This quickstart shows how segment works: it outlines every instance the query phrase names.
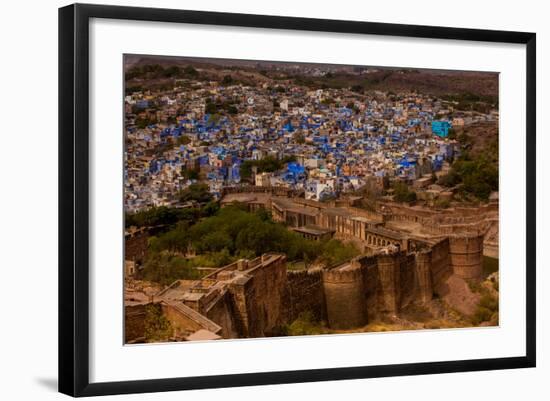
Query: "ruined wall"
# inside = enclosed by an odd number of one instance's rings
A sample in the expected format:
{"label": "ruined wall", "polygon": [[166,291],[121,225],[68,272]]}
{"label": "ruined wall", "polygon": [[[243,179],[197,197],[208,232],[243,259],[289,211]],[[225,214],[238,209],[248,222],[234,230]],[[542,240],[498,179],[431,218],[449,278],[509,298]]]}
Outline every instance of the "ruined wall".
{"label": "ruined wall", "polygon": [[309,271],[287,271],[287,282],[285,298],[285,306],[288,323],[293,321],[302,313],[307,311],[311,312],[314,318],[318,321],[326,321],[327,318],[324,291],[322,279],[322,270]]}
{"label": "ruined wall", "polygon": [[484,239],[482,235],[477,236],[449,237],[449,248],[450,260],[453,271],[457,276],[465,279],[478,278],[482,277],[483,244]]}
{"label": "ruined wall", "polygon": [[328,323],[331,328],[340,329],[344,329],[364,326],[367,322],[367,315],[365,291],[363,284],[363,273],[361,268],[354,268],[347,270],[338,270],[338,269],[323,271],[323,284],[325,293]]}

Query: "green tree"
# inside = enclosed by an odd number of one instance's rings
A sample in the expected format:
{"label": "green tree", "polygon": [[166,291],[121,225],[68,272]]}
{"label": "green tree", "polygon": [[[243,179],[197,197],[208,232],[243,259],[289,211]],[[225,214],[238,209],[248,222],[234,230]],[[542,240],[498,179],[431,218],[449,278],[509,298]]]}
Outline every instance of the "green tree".
{"label": "green tree", "polygon": [[212,201],[210,201],[200,209],[201,218],[202,217],[208,217],[212,216],[217,213],[220,208],[218,202]]}
{"label": "green tree", "polygon": [[326,242],[322,248],[321,259],[325,264],[329,266],[338,264],[346,261],[358,255],[360,251],[352,244],[344,244],[339,241],[333,239]]}
{"label": "green tree", "polygon": [[210,193],[208,184],[202,184],[196,183],[198,184],[192,184],[188,187],[180,191],[178,195],[180,202],[196,201],[200,203],[206,203],[212,200],[212,196]]}
{"label": "green tree", "polygon": [[200,175],[200,169],[196,168],[186,168],[182,166],[182,173],[183,177],[189,180],[198,180]]}
{"label": "green tree", "polygon": [[451,169],[447,175],[440,177],[439,184],[449,187],[453,187],[457,185],[462,184],[460,191],[465,194],[470,195],[482,200],[487,200],[491,192],[498,190],[498,182],[499,178],[498,169],[498,164],[490,158],[490,155],[483,154],[472,158],[469,154],[464,154],[461,158],[457,160],[452,164]]}
{"label": "green tree", "polygon": [[325,331],[319,322],[315,320],[313,313],[310,311],[305,311],[300,314],[292,323],[285,328],[284,334],[289,336],[314,335],[323,334]]}
{"label": "green tree", "polygon": [[225,75],[223,78],[222,83],[225,85],[231,85],[234,81],[231,75]]}
{"label": "green tree", "polygon": [[159,207],[154,207],[134,213],[125,213],[125,226],[128,227],[132,226],[145,227],[151,227],[161,225],[168,225],[176,223],[181,217],[181,213],[178,209],[163,206]]}
{"label": "green tree", "polygon": [[162,75],[167,78],[176,77],[180,75],[181,75],[181,71],[180,67],[176,66],[170,66],[163,70]]}
{"label": "green tree", "polygon": [[[264,209],[251,214],[238,205],[231,205],[215,211],[213,206],[210,215],[199,220],[193,214],[194,221],[180,221],[177,226],[165,233],[150,239],[149,244],[150,254],[144,264],[142,276],[147,280],[164,283],[169,283],[179,278],[193,278],[197,273],[193,266],[222,266],[239,257],[251,258],[269,252],[284,252],[289,260],[303,260],[307,264],[318,260],[327,264],[339,263],[356,256],[360,252],[351,244],[345,244],[337,240],[323,241],[307,240],[297,233],[288,229],[283,225],[272,221],[270,213]],[[184,253],[189,247],[196,251],[197,257],[187,260],[177,254]],[[204,206],[199,212],[204,215]]]}
{"label": "green tree", "polygon": [[257,255],[271,251],[277,248],[278,244],[274,243],[277,239],[278,233],[271,228],[269,223],[262,222],[260,219],[255,219],[239,232],[236,238],[236,242],[235,243],[238,250],[249,250],[253,252]]}
{"label": "green tree", "polygon": [[191,139],[187,136],[185,135],[181,135],[183,136],[178,137],[177,142],[178,145],[189,145],[187,144],[191,143]]}
{"label": "green tree", "polygon": [[283,159],[279,159],[269,156],[259,160],[246,160],[241,164],[240,168],[240,172],[241,178],[246,180],[252,178],[252,173],[253,167],[256,167],[258,173],[265,172],[274,172],[279,170],[283,168],[286,164],[290,162],[295,161],[295,157],[293,156],[284,157]]}
{"label": "green tree", "polygon": [[182,221],[173,229],[158,236],[153,236],[149,238],[149,249],[158,252],[165,250],[172,252],[182,253],[185,254],[189,247],[191,240],[189,236],[189,227],[188,222]]}
{"label": "green tree", "polygon": [[202,237],[200,242],[195,242],[196,246],[196,251],[201,253],[208,252],[217,252],[221,251],[225,249],[230,250],[234,248],[232,239],[227,232],[221,231],[214,231],[209,233],[208,233]]}
{"label": "green tree", "polygon": [[414,191],[410,191],[408,185],[404,183],[400,182],[396,182],[393,187],[394,189],[394,199],[398,202],[404,202],[408,203],[416,201],[416,194]]}
{"label": "green tree", "polygon": [[187,77],[194,78],[198,77],[199,73],[198,72],[194,67],[189,65],[184,68],[184,73]]}
{"label": "green tree", "polygon": [[305,142],[305,136],[302,132],[298,132],[294,134],[294,141],[299,144],[304,144]]}
{"label": "green tree", "polygon": [[210,98],[207,98],[205,106],[205,113],[210,114],[215,114],[218,112],[218,108],[216,104],[213,102],[212,102]]}
{"label": "green tree", "polygon": [[180,256],[172,254],[163,250],[162,252],[150,252],[139,274],[139,277],[144,280],[155,282],[164,285],[169,285],[177,280],[184,279],[197,279],[202,276],[201,272],[194,267],[188,260]]}

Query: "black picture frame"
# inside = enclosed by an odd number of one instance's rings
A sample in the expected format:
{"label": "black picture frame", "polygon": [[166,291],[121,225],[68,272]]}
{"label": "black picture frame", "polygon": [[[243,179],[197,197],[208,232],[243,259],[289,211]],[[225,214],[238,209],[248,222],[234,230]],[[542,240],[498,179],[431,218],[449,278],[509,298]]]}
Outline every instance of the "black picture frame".
{"label": "black picture frame", "polygon": [[[536,34],[532,33],[379,23],[194,11],[98,5],[76,4],[59,8],[59,391],[72,396],[84,396],[165,391],[352,379],[534,367],[536,363],[536,317],[535,312],[536,252],[535,155],[536,131]],[[526,239],[526,355],[518,357],[452,361],[289,371],[94,383],[89,381],[89,229],[89,88],[89,22],[91,18],[150,21],[326,32],[524,44],[526,48],[526,142],[527,146]]]}

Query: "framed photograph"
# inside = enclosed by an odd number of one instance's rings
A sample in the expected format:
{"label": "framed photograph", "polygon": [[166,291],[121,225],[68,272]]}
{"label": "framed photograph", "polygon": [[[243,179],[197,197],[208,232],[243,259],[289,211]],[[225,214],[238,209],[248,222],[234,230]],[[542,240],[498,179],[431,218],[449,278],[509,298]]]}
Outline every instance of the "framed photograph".
{"label": "framed photograph", "polygon": [[83,396],[519,368],[535,367],[535,33],[161,9],[75,4],[59,9],[59,391],[74,396]]}

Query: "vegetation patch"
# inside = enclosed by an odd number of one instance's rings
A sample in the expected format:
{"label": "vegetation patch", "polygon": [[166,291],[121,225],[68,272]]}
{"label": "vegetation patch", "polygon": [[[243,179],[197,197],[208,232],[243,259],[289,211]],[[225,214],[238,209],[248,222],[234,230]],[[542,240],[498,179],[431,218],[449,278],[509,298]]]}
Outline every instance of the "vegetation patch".
{"label": "vegetation patch", "polygon": [[[203,274],[196,267],[220,267],[242,258],[249,259],[271,252],[284,253],[289,260],[301,261],[303,268],[313,263],[321,263],[327,265],[336,265],[357,256],[360,252],[352,243],[346,243],[333,239],[321,241],[308,240],[279,223],[274,222],[268,212],[262,209],[254,213],[247,212],[237,205],[231,205],[211,213],[204,210],[210,207],[210,203],[201,208],[197,209],[191,214],[182,214],[184,218],[167,231],[149,238],[148,243],[148,255],[138,278],[167,285],[178,279],[198,279]],[[172,222],[173,214],[173,209],[162,210],[161,216],[167,215],[171,217],[161,220]],[[155,210],[154,219],[147,213],[148,219],[157,222],[159,210]]]}
{"label": "vegetation patch", "polygon": [[162,313],[161,305],[155,304],[148,304],[146,307],[146,314],[144,323],[145,327],[145,342],[159,342],[168,340],[173,331],[170,323]]}

